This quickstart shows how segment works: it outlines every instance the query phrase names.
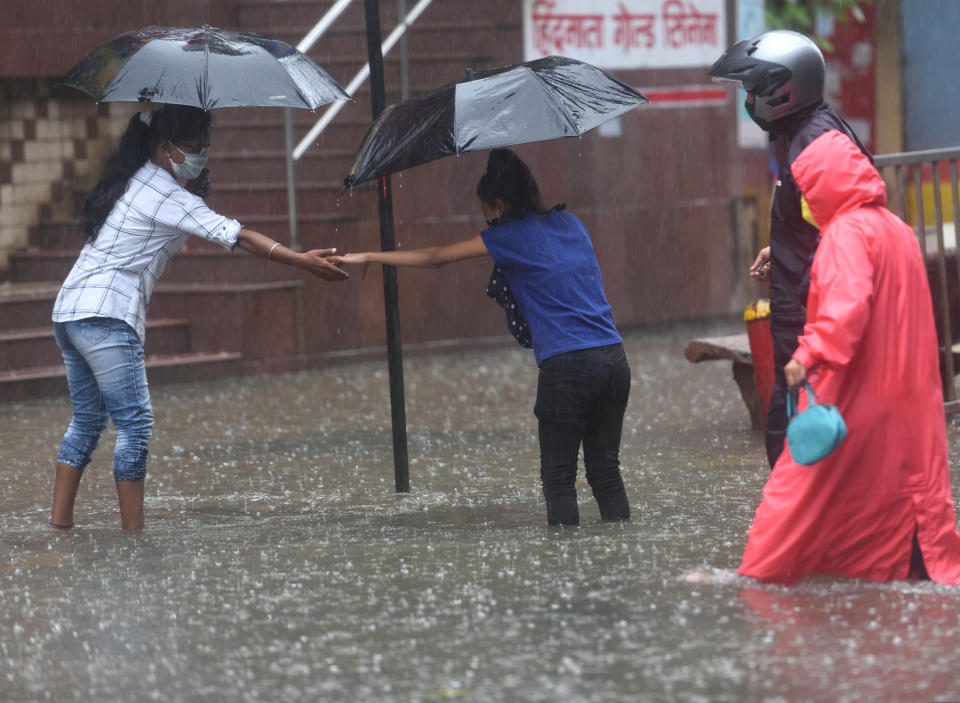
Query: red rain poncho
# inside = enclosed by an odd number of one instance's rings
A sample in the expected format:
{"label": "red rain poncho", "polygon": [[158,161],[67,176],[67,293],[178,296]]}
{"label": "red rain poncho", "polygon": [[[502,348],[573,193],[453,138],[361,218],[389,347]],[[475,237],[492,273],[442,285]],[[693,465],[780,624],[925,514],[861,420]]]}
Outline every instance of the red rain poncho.
{"label": "red rain poncho", "polygon": [[[912,229],[886,209],[885,186],[876,169],[848,137],[832,130],[813,141],[793,163],[792,172],[821,230],[822,238],[813,261],[806,324],[794,358],[812,373],[807,377],[823,402],[838,406],[849,431],[842,445],[824,460],[810,466],[797,465],[786,446],[767,481],[738,573],[765,581],[792,583],[807,575],[824,574],[886,581],[907,578],[915,533],[931,580],[960,585],[960,535],[957,531],[950,484],[943,403],[934,320],[924,261]],[[800,411],[808,407],[806,392],[800,392]]]}

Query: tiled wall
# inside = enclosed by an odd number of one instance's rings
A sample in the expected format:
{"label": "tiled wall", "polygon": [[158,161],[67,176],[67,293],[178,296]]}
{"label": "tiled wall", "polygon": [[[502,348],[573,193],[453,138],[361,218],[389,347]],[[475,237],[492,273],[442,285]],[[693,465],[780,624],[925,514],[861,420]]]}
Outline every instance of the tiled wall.
{"label": "tiled wall", "polygon": [[97,104],[81,95],[70,95],[68,89],[54,87],[49,80],[0,80],[0,277],[6,268],[10,251],[29,246],[29,233],[42,219],[67,220],[74,218],[75,192],[89,188],[99,171],[103,159],[114,145],[136,105],[118,104]]}

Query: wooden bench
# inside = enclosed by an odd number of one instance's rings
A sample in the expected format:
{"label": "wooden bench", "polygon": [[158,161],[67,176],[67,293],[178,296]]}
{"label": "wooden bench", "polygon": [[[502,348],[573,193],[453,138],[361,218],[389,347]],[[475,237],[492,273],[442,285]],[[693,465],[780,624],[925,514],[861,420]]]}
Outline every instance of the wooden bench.
{"label": "wooden bench", "polygon": [[728,336],[693,339],[686,345],[684,353],[687,359],[693,363],[716,360],[732,360],[732,372],[750,416],[752,428],[757,431],[761,429],[760,407],[753,370],[753,364],[748,337],[746,333]]}

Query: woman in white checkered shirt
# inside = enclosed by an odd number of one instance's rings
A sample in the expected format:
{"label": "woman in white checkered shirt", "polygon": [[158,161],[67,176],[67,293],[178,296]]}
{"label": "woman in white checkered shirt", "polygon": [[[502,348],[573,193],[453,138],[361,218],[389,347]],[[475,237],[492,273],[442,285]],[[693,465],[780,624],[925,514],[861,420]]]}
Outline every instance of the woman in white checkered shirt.
{"label": "woman in white checkered shirt", "polygon": [[193,107],[171,105],[134,115],[99,180],[84,203],[80,221],[87,241],[58,295],[53,314],[56,339],[63,353],[74,412],[58,453],[51,520],[53,527],[72,528],[74,502],[81,476],[110,417],[117,430],[114,467],[123,530],[137,530],[143,527],[143,502],[147,452],[154,416],[146,380],[143,347],[147,309],[153,288],[170,257],[181,249],[189,235],[199,236],[232,250],[237,246],[263,258],[307,270],[323,280],[345,280],[348,275],[325,258],[335,252],[331,248],[300,253],[209,209],[203,199],[209,189],[205,167],[211,120],[209,112]]}

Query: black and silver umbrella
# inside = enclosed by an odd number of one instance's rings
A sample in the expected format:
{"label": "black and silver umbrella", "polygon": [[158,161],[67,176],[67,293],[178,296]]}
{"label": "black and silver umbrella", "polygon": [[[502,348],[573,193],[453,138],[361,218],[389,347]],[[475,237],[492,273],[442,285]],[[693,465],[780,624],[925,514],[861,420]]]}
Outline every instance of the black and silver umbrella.
{"label": "black and silver umbrella", "polygon": [[98,101],[126,101],[189,105],[206,109],[237,106],[274,106],[312,109],[331,102],[351,99],[336,81],[310,58],[288,44],[258,35],[209,27],[181,28],[151,26],[119,35],[93,50],[69,71],[61,83],[88,93]]}
{"label": "black and silver umbrella", "polygon": [[386,108],[374,122],[358,151],[344,183],[349,187],[452,154],[581,135],[607,121],[647,102],[647,98],[631,87],[592,65],[565,57],[552,56],[520,64],[478,72],[468,71],[462,79],[426,94]]}

